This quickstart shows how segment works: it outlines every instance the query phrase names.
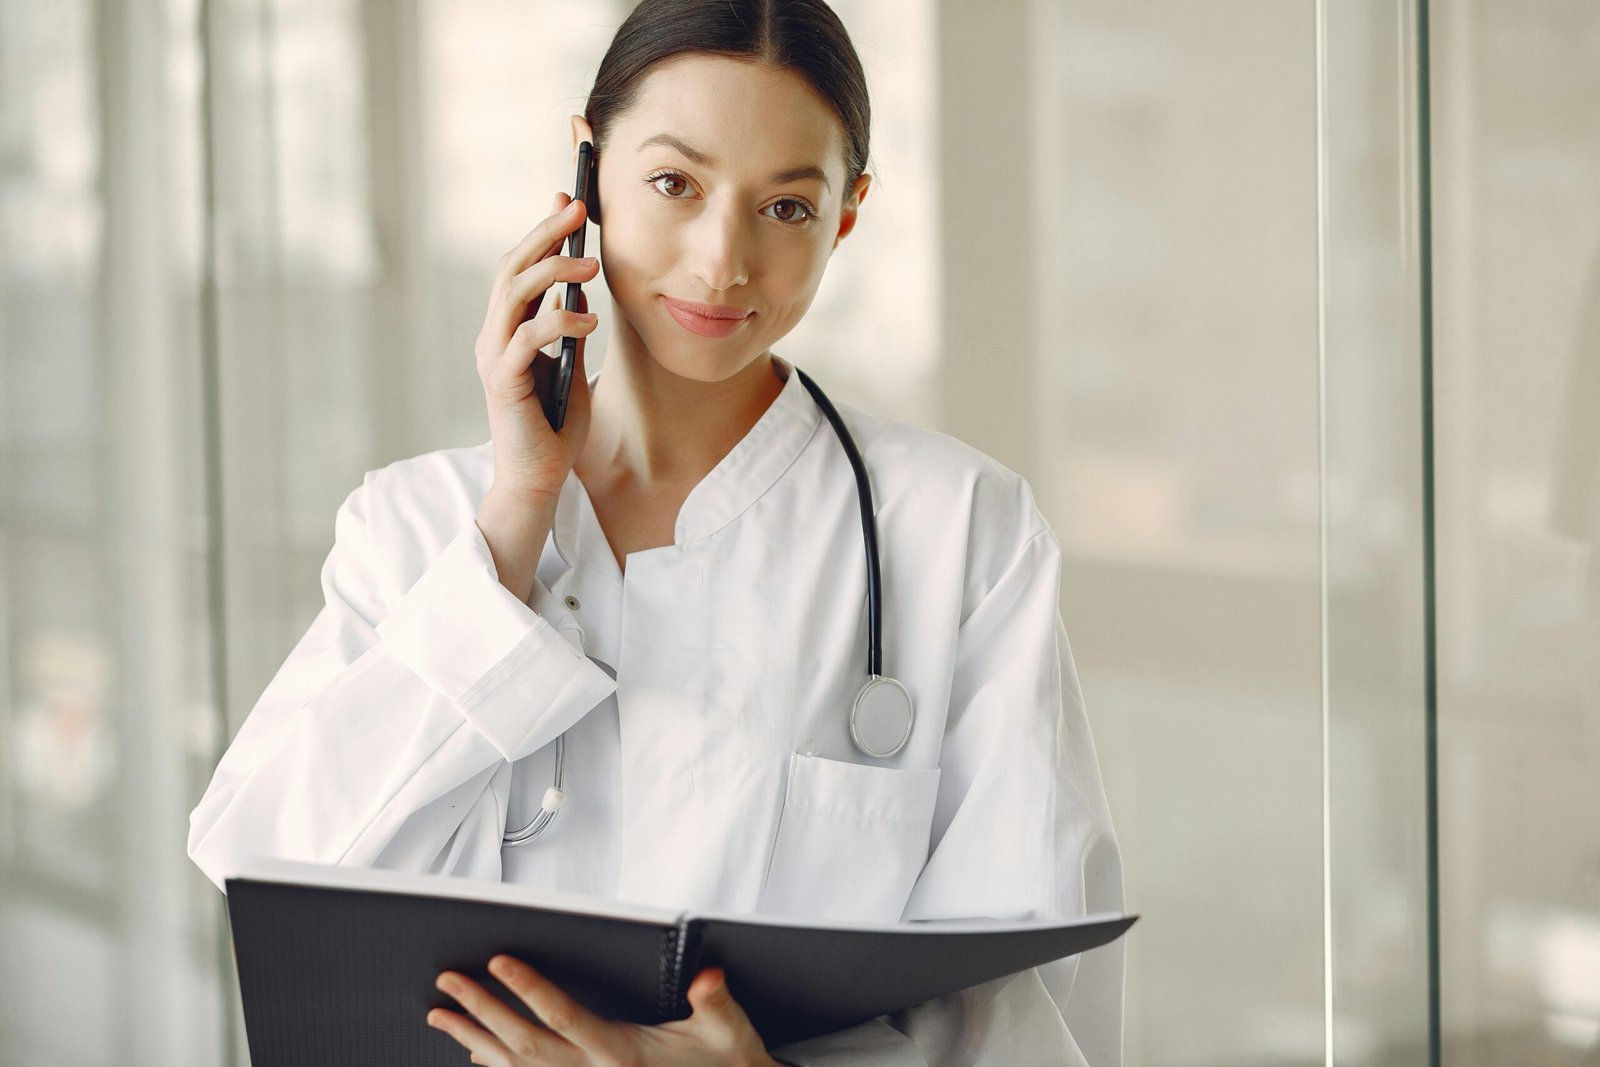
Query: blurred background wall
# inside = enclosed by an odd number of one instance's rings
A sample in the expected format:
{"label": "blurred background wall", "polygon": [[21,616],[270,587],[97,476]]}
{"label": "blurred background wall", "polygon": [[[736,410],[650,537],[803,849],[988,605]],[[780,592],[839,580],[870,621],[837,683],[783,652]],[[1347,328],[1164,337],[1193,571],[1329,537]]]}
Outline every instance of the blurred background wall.
{"label": "blurred background wall", "polygon": [[[1061,598],[1125,857],[1128,910],[1127,1064],[1577,1064],[1600,1060],[1600,272],[1600,10],[1587,0],[1451,0],[1420,20],[1414,1],[834,0],[864,59],[873,96],[872,193],[804,322],[776,348],[853,405],[957,434],[1028,476],[1067,553]],[[228,739],[315,612],[335,507],[365,471],[406,456],[488,439],[472,348],[498,257],[536,223],[569,176],[569,126],[626,3],[514,0],[0,0],[0,1065],[245,1064],[222,899],[184,855],[188,816]],[[1442,1032],[1429,1037],[1430,984],[1437,983]]]}

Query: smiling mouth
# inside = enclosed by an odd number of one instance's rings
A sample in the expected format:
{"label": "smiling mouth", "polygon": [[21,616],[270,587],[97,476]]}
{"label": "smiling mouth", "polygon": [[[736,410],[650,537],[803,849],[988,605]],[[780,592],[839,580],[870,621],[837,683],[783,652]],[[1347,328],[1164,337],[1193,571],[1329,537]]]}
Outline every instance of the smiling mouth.
{"label": "smiling mouth", "polygon": [[679,300],[663,295],[663,301],[673,319],[686,330],[699,336],[713,338],[727,337],[741,328],[746,321],[754,315],[754,311],[723,305],[709,305]]}
{"label": "smiling mouth", "polygon": [[751,314],[749,310],[733,306],[708,304],[668,297],[664,297],[668,304],[686,312],[705,318],[728,320],[740,320]]}

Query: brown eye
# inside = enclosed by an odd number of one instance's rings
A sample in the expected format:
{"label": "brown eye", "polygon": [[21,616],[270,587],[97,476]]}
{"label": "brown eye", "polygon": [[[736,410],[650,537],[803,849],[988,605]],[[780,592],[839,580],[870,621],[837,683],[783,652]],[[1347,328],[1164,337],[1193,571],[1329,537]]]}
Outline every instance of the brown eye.
{"label": "brown eye", "polygon": [[[680,194],[687,186],[687,181],[682,175],[672,172],[663,172],[651,176],[646,180],[664,195],[670,198],[682,198]],[[662,183],[670,183],[669,188],[663,188]]]}
{"label": "brown eye", "polygon": [[815,217],[815,213],[804,202],[794,198],[785,198],[769,205],[769,209],[782,213],[770,216],[781,222],[796,226],[801,226]]}

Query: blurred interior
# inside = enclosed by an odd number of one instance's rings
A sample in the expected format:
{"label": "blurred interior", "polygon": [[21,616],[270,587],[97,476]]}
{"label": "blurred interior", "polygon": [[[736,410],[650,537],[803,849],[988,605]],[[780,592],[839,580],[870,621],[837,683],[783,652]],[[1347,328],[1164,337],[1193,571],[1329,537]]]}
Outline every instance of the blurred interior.
{"label": "blurred interior", "polygon": [[[847,403],[958,435],[1028,476],[1067,553],[1061,598],[1124,856],[1130,913],[1124,1055],[1128,1067],[1345,1064],[1568,1065],[1600,1060],[1600,242],[1600,7],[1585,0],[1417,2],[833,0],[865,62],[873,96],[872,191],[805,321],[777,347]],[[242,717],[316,612],[335,508],[368,468],[488,437],[472,349],[495,266],[569,180],[569,126],[626,2],[444,0],[0,0],[0,1065],[246,1064],[222,898],[184,855],[188,815]]]}

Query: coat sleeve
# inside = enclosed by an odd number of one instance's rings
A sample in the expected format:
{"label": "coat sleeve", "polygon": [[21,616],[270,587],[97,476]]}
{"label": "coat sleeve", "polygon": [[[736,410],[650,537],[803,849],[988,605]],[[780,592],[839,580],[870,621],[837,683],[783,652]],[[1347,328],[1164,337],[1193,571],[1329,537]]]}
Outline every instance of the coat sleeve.
{"label": "coat sleeve", "polygon": [[373,473],[335,513],[335,542],[320,572],[326,602],[248,714],[189,820],[188,855],[218,887],[251,854],[329,864],[415,870],[497,880],[512,762],[549,743],[615,690],[616,683],[545,619],[501,585],[483,533],[470,518],[410,587],[387,603],[379,578],[382,547],[374,537],[373,509],[384,505]]}
{"label": "coat sleeve", "polygon": [[[1059,607],[1060,548],[1047,526],[1029,537],[959,628],[932,849],[902,916],[903,921],[973,918],[1064,918],[1124,910],[1121,862],[1075,667]],[[1121,1067],[1124,950],[1121,939],[1101,948],[937,999],[837,1033],[771,1051],[775,1059],[803,1067],[866,1062],[881,1067],[1045,1063],[1091,1067]]]}

